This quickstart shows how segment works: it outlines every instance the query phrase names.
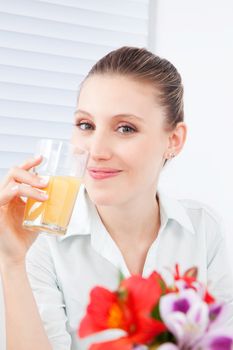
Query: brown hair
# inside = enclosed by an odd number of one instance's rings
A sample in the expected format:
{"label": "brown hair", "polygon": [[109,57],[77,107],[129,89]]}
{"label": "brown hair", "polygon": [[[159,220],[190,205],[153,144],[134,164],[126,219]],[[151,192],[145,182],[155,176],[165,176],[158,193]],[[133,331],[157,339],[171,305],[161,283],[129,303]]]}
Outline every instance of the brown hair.
{"label": "brown hair", "polygon": [[166,125],[168,129],[173,129],[177,123],[183,121],[184,117],[183,106],[183,87],[180,75],[175,67],[167,60],[156,55],[144,48],[141,48],[124,46],[109,53],[102,58],[92,67],[84,81],[91,76],[97,74],[114,74],[128,76],[136,80],[151,84],[159,94],[158,96],[160,104],[165,108],[166,120]]}

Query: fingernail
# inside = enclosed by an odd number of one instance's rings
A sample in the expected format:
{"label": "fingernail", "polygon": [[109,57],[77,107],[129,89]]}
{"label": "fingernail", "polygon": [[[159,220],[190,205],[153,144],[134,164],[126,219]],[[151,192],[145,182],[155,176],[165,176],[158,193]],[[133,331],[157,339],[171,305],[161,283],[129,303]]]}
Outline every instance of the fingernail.
{"label": "fingernail", "polygon": [[48,199],[50,197],[46,194],[41,194],[41,198]]}
{"label": "fingernail", "polygon": [[41,191],[39,191],[40,193],[41,198],[48,199],[49,198],[48,194],[44,191],[39,190]]}
{"label": "fingernail", "polygon": [[34,156],[33,159],[35,160],[39,160],[41,157],[41,155],[36,155],[38,156]]}
{"label": "fingernail", "polygon": [[49,176],[45,176],[43,177],[39,177],[39,180],[40,184],[44,185],[48,184],[49,180]]}

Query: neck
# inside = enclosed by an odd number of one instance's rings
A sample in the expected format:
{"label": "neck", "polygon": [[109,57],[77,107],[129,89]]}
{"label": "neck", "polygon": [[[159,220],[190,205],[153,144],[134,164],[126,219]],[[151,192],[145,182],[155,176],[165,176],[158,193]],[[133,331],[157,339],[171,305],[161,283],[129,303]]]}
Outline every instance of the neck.
{"label": "neck", "polygon": [[139,198],[131,200],[130,202],[116,206],[98,206],[97,209],[102,221],[110,235],[118,245],[123,249],[129,247],[133,244],[138,246],[138,242],[145,249],[150,246],[156,237],[160,226],[160,214],[158,201],[156,198],[156,194],[150,191],[150,193],[146,193]]}

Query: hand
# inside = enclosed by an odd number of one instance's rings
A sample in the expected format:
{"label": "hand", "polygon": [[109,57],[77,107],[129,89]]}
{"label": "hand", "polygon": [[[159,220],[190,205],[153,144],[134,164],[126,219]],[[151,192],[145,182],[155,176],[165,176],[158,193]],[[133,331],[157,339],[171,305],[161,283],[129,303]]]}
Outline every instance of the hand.
{"label": "hand", "polygon": [[19,166],[11,168],[1,183],[0,181],[0,266],[6,264],[16,264],[24,262],[25,256],[28,250],[37,237],[38,233],[25,229],[22,225],[25,206],[25,202],[19,197],[21,196],[35,199],[41,202],[45,201],[47,199],[41,189],[46,187],[47,183],[40,182],[41,178],[35,174],[29,173],[30,169],[40,164],[42,160],[42,156],[30,159],[23,164]]}

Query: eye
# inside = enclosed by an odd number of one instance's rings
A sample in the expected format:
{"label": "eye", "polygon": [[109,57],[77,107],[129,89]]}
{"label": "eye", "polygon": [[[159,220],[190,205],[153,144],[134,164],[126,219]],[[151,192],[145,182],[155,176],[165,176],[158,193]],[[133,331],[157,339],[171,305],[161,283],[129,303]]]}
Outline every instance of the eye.
{"label": "eye", "polygon": [[121,131],[119,132],[123,134],[127,134],[136,132],[136,130],[132,127],[128,125],[123,125],[119,127],[118,130]]}
{"label": "eye", "polygon": [[91,123],[85,122],[78,122],[80,123],[76,123],[75,126],[82,130],[92,130],[94,129],[93,125],[89,124]]}

